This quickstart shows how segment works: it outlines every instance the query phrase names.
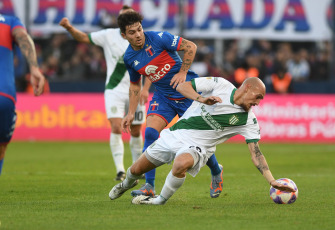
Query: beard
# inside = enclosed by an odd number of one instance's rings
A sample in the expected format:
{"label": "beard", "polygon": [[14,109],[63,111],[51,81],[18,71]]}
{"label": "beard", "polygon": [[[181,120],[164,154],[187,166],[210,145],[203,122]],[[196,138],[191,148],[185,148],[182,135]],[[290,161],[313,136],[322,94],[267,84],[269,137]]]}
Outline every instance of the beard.
{"label": "beard", "polygon": [[241,105],[240,105],[246,112],[250,112],[249,111],[251,107],[246,106],[248,105],[243,104]]}

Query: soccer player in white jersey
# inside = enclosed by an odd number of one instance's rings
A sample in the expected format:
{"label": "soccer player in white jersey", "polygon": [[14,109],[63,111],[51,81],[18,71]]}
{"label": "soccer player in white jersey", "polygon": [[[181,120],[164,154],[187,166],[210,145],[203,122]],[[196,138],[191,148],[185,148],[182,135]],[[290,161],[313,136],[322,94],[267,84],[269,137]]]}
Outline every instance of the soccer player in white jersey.
{"label": "soccer player in white jersey", "polygon": [[[115,180],[123,180],[125,177],[125,170],[123,161],[124,155],[124,146],[121,131],[121,122],[125,114],[125,110],[128,107],[129,95],[130,78],[123,61],[124,54],[129,44],[127,40],[123,39],[120,32],[120,29],[106,29],[88,34],[85,33],[72,26],[67,18],[63,18],[59,24],[65,28],[72,36],[78,42],[95,44],[103,48],[107,66],[107,72],[104,96],[106,113],[111,126],[110,145],[117,173]],[[141,93],[141,102],[137,108],[131,130],[130,146],[133,162],[134,162],[138,159],[142,152],[143,139],[141,133],[141,127],[145,120],[145,106],[149,93],[150,84],[148,81],[144,86]],[[134,10],[125,4],[119,13],[122,14]]]}
{"label": "soccer player in white jersey", "polygon": [[[196,78],[184,83],[178,85],[176,89],[186,97],[195,100],[192,104],[174,126],[161,132],[161,137],[144,151],[146,152],[127,170],[127,175],[125,180],[113,187],[109,194],[110,199],[115,199],[119,197],[126,191],[137,184],[137,180],[141,174],[167,163],[173,162],[172,169],[166,179],[165,183],[159,196],[155,198],[147,196],[137,196],[132,199],[132,204],[149,204],[160,205],[165,204],[170,197],[181,187],[185,180],[187,171],[191,176],[196,176],[199,171],[206,163],[208,159],[215,151],[216,145],[221,143],[238,134],[244,136],[247,143],[251,155],[252,161],[270,185],[280,190],[294,192],[294,189],[276,182],[269,168],[265,158],[261,152],[258,143],[260,136],[260,129],[256,118],[251,109],[252,106],[258,105],[265,95],[265,86],[261,80],[257,78],[249,78],[245,80],[241,87],[237,89],[229,82],[222,78],[208,77],[206,78]],[[201,96],[198,92],[202,92]]]}

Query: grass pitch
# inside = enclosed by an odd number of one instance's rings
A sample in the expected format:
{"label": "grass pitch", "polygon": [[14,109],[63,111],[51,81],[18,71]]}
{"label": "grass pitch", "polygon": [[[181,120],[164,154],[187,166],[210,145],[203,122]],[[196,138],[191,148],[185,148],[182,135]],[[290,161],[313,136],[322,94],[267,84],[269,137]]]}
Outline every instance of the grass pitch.
{"label": "grass pitch", "polygon": [[[117,200],[111,201],[108,196],[110,190],[116,183],[113,179],[116,174],[108,143],[37,143],[15,142],[9,145],[0,181],[0,229],[99,229],[170,229],[305,229],[333,229],[335,225],[335,145],[259,144],[275,178],[287,177],[295,181],[299,189],[299,196],[296,202],[290,205],[277,205],[269,199],[269,185],[251,162],[250,155],[246,144],[234,144],[230,143],[219,145],[216,154],[218,160],[224,167],[224,191],[218,199],[209,198],[210,170],[205,166],[195,179],[188,174],[184,184],[164,206],[131,205],[130,190]],[[166,164],[156,170],[156,193],[160,192],[171,166]],[[131,165],[131,155],[126,145],[125,166]]]}

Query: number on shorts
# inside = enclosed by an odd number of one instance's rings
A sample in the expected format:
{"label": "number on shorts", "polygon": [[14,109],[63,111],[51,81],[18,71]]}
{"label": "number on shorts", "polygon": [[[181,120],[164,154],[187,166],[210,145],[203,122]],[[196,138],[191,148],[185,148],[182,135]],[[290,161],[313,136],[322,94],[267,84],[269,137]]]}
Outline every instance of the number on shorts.
{"label": "number on shorts", "polygon": [[137,111],[139,112],[135,112],[135,116],[134,120],[139,121],[143,120],[143,111]]}

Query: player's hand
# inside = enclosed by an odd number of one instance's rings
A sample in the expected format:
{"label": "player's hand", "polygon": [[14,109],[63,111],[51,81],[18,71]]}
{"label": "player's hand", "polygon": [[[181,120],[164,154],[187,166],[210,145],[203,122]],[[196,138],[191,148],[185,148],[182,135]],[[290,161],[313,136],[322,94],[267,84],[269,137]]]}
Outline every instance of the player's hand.
{"label": "player's hand", "polygon": [[128,113],[121,122],[121,127],[123,132],[128,133],[130,133],[131,129],[131,125],[134,119],[134,115],[129,114]]}
{"label": "player's hand", "polygon": [[59,23],[59,25],[65,28],[65,29],[69,29],[71,26],[70,22],[69,22],[68,18],[64,17],[64,19],[63,17]]}
{"label": "player's hand", "polygon": [[142,105],[146,104],[148,102],[149,92],[148,90],[141,90],[140,95],[140,99],[139,103]]}
{"label": "player's hand", "polygon": [[213,105],[217,103],[221,103],[222,101],[220,97],[212,96],[208,97],[201,97],[196,101],[198,101],[205,104],[209,105]]}
{"label": "player's hand", "polygon": [[286,185],[279,183],[275,180],[274,180],[270,182],[270,185],[275,188],[282,191],[289,192],[295,192],[297,191],[293,188],[287,185]]}
{"label": "player's hand", "polygon": [[40,71],[38,67],[31,67],[31,69],[30,74],[31,72],[30,81],[31,83],[34,91],[34,95],[37,96],[41,95],[43,93],[45,82],[45,78],[43,74]]}
{"label": "player's hand", "polygon": [[186,74],[188,73],[184,73],[178,72],[178,73],[174,75],[175,76],[171,79],[170,83],[170,87],[171,86],[174,88],[176,88],[178,84],[182,83],[186,81]]}

